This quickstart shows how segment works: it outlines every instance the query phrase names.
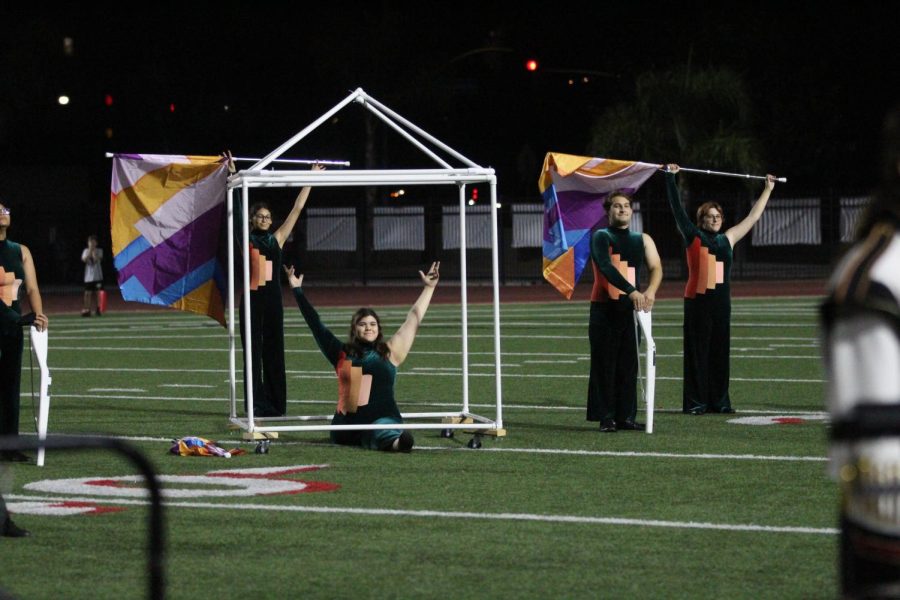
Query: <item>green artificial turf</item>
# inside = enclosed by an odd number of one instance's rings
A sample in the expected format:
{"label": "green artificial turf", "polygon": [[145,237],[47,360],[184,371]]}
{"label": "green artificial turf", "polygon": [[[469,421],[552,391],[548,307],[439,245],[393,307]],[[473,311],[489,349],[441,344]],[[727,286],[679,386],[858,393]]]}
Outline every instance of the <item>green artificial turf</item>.
{"label": "green artificial turf", "polygon": [[[732,397],[737,415],[681,415],[681,301],[661,301],[654,312],[657,365],[655,432],[602,434],[584,418],[588,362],[587,303],[511,304],[502,306],[503,438],[485,437],[480,451],[466,448],[470,433],[443,439],[437,430],[415,431],[417,449],[409,456],[330,446],[325,432],[284,432],[264,456],[228,428],[228,340],[223,330],[210,320],[169,312],[109,314],[101,318],[55,317],[50,336],[52,383],[51,433],[121,435],[149,456],[160,475],[201,476],[214,470],[325,465],[318,470],[281,477],[338,485],[334,491],[243,497],[216,496],[225,485],[179,482],[170,488],[206,491],[206,497],[173,500],[166,506],[166,595],[172,598],[507,598],[811,598],[836,596],[836,489],[826,475],[826,428],[814,298],[735,300],[732,333]],[[118,512],[53,516],[21,511],[14,520],[34,533],[21,541],[0,538],[0,588],[23,598],[141,598],[146,588],[147,506],[144,500],[119,501],[94,497],[98,506],[121,508]],[[457,411],[462,403],[460,308],[433,305],[397,381],[397,395],[404,412]],[[93,451],[49,451],[46,466],[5,466],[0,483],[14,513],[22,502],[62,502],[74,496],[25,489],[30,482],[71,478],[102,479],[137,474],[136,468],[114,453]],[[337,382],[295,310],[286,314],[289,413],[325,416],[333,411]],[[469,316],[469,390],[472,413],[495,417],[492,314],[489,306],[471,306]],[[169,456],[170,439],[188,435],[200,435],[249,452],[231,459]],[[342,336],[351,309],[321,309],[324,322]],[[31,431],[32,413],[27,358],[23,380],[22,432]],[[381,312],[388,333],[401,324],[406,308],[386,308]],[[737,424],[734,418],[784,416],[789,423],[767,425]]]}

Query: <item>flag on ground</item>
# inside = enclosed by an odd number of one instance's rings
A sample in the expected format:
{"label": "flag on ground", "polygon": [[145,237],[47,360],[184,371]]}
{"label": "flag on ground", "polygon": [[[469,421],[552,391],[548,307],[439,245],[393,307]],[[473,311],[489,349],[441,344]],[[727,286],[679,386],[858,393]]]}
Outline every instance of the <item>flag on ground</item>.
{"label": "flag on ground", "polygon": [[544,200],[543,249],[543,277],[567,298],[571,299],[575,287],[590,257],[590,240],[592,231],[608,224],[603,204],[604,199],[614,190],[632,194],[660,167],[656,164],[579,156],[550,152],[545,157],[543,168],[538,184]]}
{"label": "flag on ground", "polygon": [[206,315],[225,325],[224,300],[227,296],[226,243],[224,232],[226,205],[227,165],[221,157],[117,154],[113,159],[110,206],[112,249],[120,289],[125,300],[167,306],[180,310]]}

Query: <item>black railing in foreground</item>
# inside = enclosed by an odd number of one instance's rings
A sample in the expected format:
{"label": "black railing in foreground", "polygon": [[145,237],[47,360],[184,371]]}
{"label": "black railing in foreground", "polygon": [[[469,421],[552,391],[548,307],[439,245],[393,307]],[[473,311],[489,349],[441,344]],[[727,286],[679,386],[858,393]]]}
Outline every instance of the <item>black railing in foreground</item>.
{"label": "black railing in foreground", "polygon": [[132,445],[121,440],[111,438],[95,437],[52,436],[42,441],[35,438],[0,436],[0,451],[13,451],[36,450],[41,447],[51,450],[102,449],[115,451],[125,456],[137,467],[144,478],[150,495],[148,559],[147,565],[148,583],[148,598],[155,600],[164,599],[164,546],[163,511],[160,485],[152,465],[142,453]]}

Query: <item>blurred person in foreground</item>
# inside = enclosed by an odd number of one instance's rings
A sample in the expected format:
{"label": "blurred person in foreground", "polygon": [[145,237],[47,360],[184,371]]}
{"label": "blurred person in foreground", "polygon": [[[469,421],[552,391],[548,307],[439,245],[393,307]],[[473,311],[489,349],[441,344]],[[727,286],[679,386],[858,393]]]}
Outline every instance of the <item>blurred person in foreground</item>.
{"label": "blurred person in foreground", "polygon": [[831,419],[830,472],[840,484],[841,499],[840,518],[841,529],[840,550],[841,595],[846,598],[900,598],[900,105],[886,118],[884,130],[884,157],[882,183],[864,217],[855,242],[837,266],[828,286],[828,296],[822,306],[823,344],[827,380],[827,404]]}

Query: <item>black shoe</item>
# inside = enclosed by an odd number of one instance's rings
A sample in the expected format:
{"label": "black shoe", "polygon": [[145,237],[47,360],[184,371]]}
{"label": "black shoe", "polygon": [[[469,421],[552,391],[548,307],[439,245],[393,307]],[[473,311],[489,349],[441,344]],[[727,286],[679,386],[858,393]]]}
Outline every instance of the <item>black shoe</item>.
{"label": "black shoe", "polygon": [[29,531],[18,526],[12,522],[11,518],[7,516],[5,521],[0,528],[0,536],[15,538],[27,537],[31,535]]}
{"label": "black shoe", "polygon": [[90,317],[91,315],[91,314],[90,310],[82,310],[81,315],[83,317]]}
{"label": "black shoe", "polygon": [[5,462],[30,462],[30,458],[26,455],[21,452],[17,451],[3,451],[0,455],[0,461]]}
{"label": "black shoe", "polygon": [[732,407],[728,406],[727,407],[719,408],[712,408],[711,407],[710,412],[714,413],[727,414],[733,414],[736,412]]}
{"label": "black shoe", "polygon": [[407,431],[403,431],[398,439],[397,450],[404,453],[409,453],[412,451],[414,444],[414,439],[412,435]]}
{"label": "black shoe", "polygon": [[618,428],[622,430],[641,431],[646,431],[646,424],[628,420],[627,420],[619,424]]}
{"label": "black shoe", "polygon": [[612,419],[602,419],[600,425],[600,432],[605,433],[612,433],[617,431],[616,422]]}
{"label": "black shoe", "polygon": [[686,414],[697,416],[705,414],[707,412],[707,408],[704,406],[697,406],[690,409],[682,411]]}

